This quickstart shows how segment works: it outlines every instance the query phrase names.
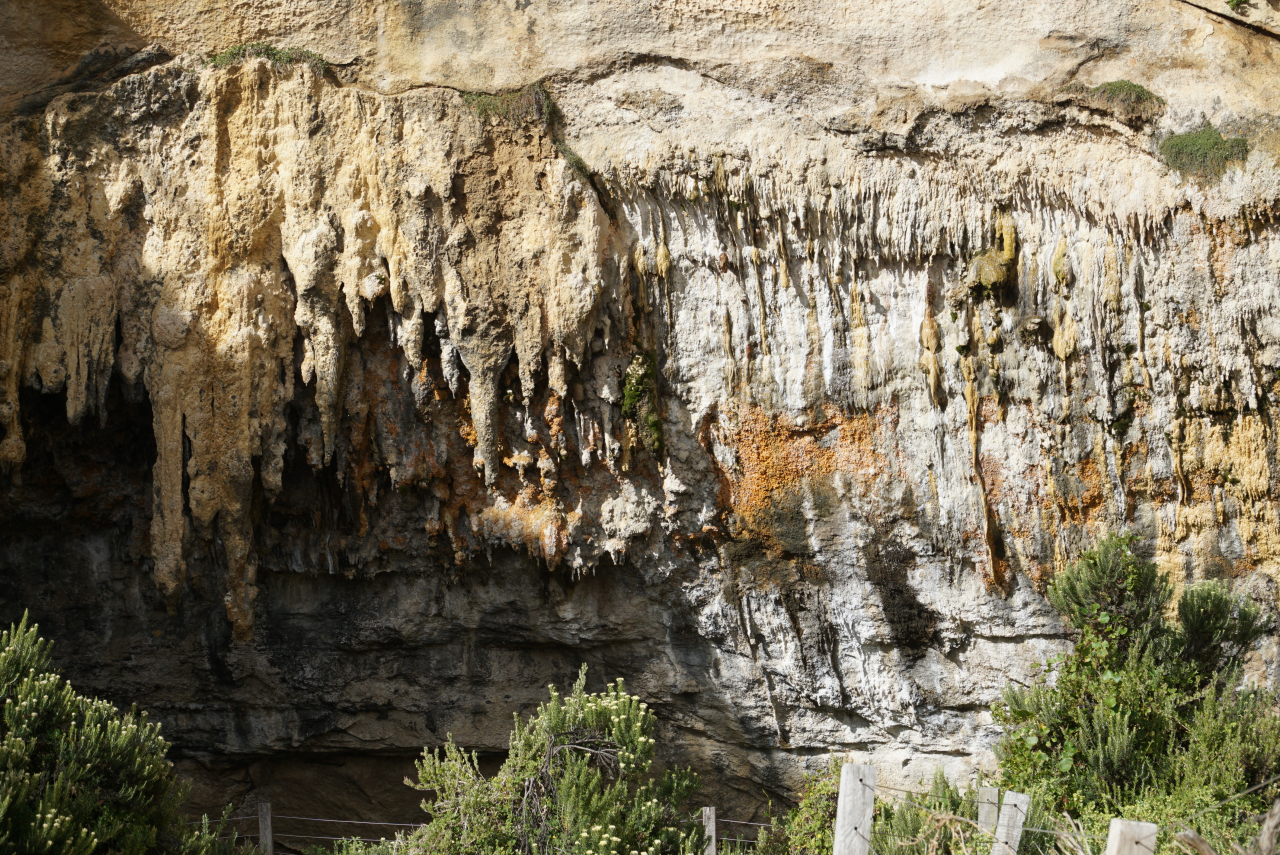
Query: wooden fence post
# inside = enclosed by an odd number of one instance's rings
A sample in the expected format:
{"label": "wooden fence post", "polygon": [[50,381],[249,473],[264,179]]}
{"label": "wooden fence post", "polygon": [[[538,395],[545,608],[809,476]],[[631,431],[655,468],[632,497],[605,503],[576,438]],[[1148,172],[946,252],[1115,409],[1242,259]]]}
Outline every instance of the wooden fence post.
{"label": "wooden fence post", "polygon": [[274,855],[273,840],[271,805],[269,800],[260,797],[258,801],[259,836],[259,848],[263,855]]}
{"label": "wooden fence post", "polygon": [[716,855],[717,850],[716,835],[716,808],[713,806],[702,808],[702,821],[707,837],[707,841],[704,851],[704,855]]}
{"label": "wooden fence post", "polygon": [[978,791],[978,824],[981,829],[989,833],[993,833],[996,827],[999,807],[999,789],[992,787],[980,787]]}
{"label": "wooden fence post", "polygon": [[877,771],[875,766],[849,763],[842,765],[834,839],[834,855],[869,855],[873,816]]}
{"label": "wooden fence post", "polygon": [[1152,823],[1115,818],[1111,820],[1106,844],[1105,855],[1153,855],[1156,845],[1158,826]]}
{"label": "wooden fence post", "polygon": [[1000,810],[991,855],[1016,855],[1030,804],[1030,796],[1006,790],[1003,804]]}

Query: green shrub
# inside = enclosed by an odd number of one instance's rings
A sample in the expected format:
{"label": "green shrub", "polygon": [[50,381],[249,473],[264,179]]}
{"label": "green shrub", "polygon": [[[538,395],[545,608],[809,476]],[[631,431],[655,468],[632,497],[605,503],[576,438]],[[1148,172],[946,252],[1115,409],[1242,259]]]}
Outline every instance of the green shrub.
{"label": "green shrub", "polygon": [[[750,850],[759,855],[830,855],[834,845],[834,825],[836,817],[841,761],[834,761],[826,772],[808,776],[801,790],[798,804],[785,815],[771,818],[769,827],[760,829],[756,845]],[[737,847],[726,847],[726,855],[737,855]]]}
{"label": "green shrub", "polygon": [[[1058,666],[1027,690],[1011,689],[993,713],[1006,732],[997,750],[1004,786],[1030,793],[1050,808],[1069,812],[1094,833],[1105,833],[1107,821],[1115,816],[1153,821],[1162,827],[1161,846],[1169,844],[1169,826],[1280,772],[1280,721],[1275,693],[1240,688],[1240,666],[1251,644],[1265,629],[1257,609],[1215,581],[1192,586],[1183,593],[1172,621],[1168,616],[1173,589],[1152,564],[1133,554],[1133,538],[1111,535],[1054,580],[1047,594],[1078,636],[1074,650],[1050,664]],[[1199,820],[1201,833],[1216,845],[1244,839],[1251,831],[1245,818],[1265,808],[1274,793],[1265,788]]]}
{"label": "green shrub", "polygon": [[304,63],[322,74],[328,67],[327,61],[320,55],[308,50],[293,48],[278,49],[266,42],[256,42],[236,46],[215,55],[208,60],[206,64],[216,67],[223,68],[237,64],[251,58],[264,58],[270,60],[276,67]]}
{"label": "green shrub", "polygon": [[[508,758],[496,776],[486,779],[480,772],[475,754],[468,755],[450,739],[442,752],[426,751],[417,765],[419,781],[407,783],[432,795],[421,805],[432,817],[426,825],[398,839],[399,852],[438,855],[493,855],[515,853],[571,853],[575,855],[693,855],[703,850],[702,829],[686,806],[700,784],[692,771],[653,772],[655,716],[639,699],[626,693],[621,680],[595,695],[585,692],[585,666],[571,692],[564,698],[552,687],[551,696],[526,723],[516,717]],[[346,843],[343,853],[369,855],[382,852],[385,844]]]}
{"label": "green shrub", "polygon": [[1184,175],[1207,181],[1215,181],[1222,177],[1230,163],[1242,163],[1248,157],[1248,143],[1244,137],[1224,138],[1219,130],[1206,123],[1202,128],[1188,133],[1169,136],[1160,144],[1160,153],[1166,164]]}
{"label": "green shrub", "polygon": [[399,835],[395,840],[371,842],[357,838],[353,838],[334,841],[332,848],[316,845],[309,846],[303,850],[306,855],[401,855],[404,851],[404,835]]}
{"label": "green shrub", "polygon": [[232,852],[234,842],[218,842],[225,824],[210,825],[207,818],[192,830],[176,812],[186,790],[175,782],[170,763],[164,758],[169,746],[138,708],[122,715],[108,702],[77,695],[69,684],[50,669],[50,647],[24,619],[0,635],[0,693],[5,701],[0,718],[0,849],[17,853],[55,852],[64,855],[139,855],[166,852],[206,855]]}

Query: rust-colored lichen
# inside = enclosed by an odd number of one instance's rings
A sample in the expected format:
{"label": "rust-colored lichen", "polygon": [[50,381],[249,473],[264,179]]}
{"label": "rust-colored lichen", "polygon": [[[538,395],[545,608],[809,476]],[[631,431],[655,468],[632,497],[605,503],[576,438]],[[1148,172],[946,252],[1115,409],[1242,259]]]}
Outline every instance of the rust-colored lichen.
{"label": "rust-colored lichen", "polygon": [[895,468],[881,449],[879,434],[895,430],[897,408],[883,407],[873,413],[828,415],[810,424],[798,425],[784,415],[770,415],[757,406],[743,406],[734,413],[736,428],[725,437],[737,456],[738,467],[729,477],[731,506],[739,521],[743,536],[757,539],[773,554],[803,554],[808,552],[806,508],[830,503],[837,493],[836,475],[849,478],[860,492],[868,493]]}

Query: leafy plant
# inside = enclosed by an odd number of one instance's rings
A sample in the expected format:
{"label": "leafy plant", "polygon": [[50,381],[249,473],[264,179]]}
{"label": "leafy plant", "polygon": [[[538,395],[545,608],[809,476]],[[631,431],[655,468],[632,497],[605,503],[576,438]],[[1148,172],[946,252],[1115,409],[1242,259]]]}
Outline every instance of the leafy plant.
{"label": "leafy plant", "polygon": [[[449,739],[442,752],[426,751],[417,765],[418,782],[405,782],[432,795],[422,803],[432,821],[399,840],[400,852],[440,855],[572,853],[576,855],[693,855],[703,850],[702,828],[687,811],[687,803],[699,786],[697,777],[687,769],[653,774],[655,718],[645,703],[626,693],[622,680],[609,685],[602,694],[585,692],[585,666],[569,694],[563,698],[552,686],[549,699],[526,723],[516,717],[508,758],[496,776],[484,778],[474,754],[469,755]],[[348,848],[351,854],[378,852],[377,848]]]}
{"label": "leafy plant", "polygon": [[[772,818],[770,825],[760,831],[754,849],[755,855],[829,855],[833,850],[840,772],[843,761],[835,761],[826,772],[808,776],[803,785],[797,805],[784,815]],[[727,847],[727,855],[737,855]]]}
{"label": "leafy plant", "polygon": [[404,838],[402,834],[394,840],[387,840],[372,842],[357,838],[351,838],[334,841],[332,848],[315,845],[307,847],[303,850],[306,855],[399,855],[404,851]]}
{"label": "leafy plant", "polygon": [[70,685],[50,669],[50,646],[26,618],[0,635],[0,694],[4,699],[0,718],[0,847],[15,853],[57,852],[66,855],[139,855],[163,852],[205,855],[233,852],[234,840],[223,841],[225,821],[211,827],[207,817],[193,830],[184,823],[176,810],[187,791],[174,780],[171,764],[164,758],[169,747],[158,731],[136,707],[123,715],[107,702],[76,694]]}
{"label": "leafy plant", "polygon": [[[1251,644],[1266,629],[1257,608],[1214,581],[1188,587],[1178,602],[1174,619],[1168,618],[1173,589],[1152,563],[1135,555],[1131,536],[1110,535],[1053,581],[1047,594],[1077,634],[1075,650],[1053,661],[1038,684],[1026,690],[1011,689],[993,713],[1007,731],[998,748],[1003,783],[1075,816],[1096,834],[1115,816],[1154,821],[1166,830],[1172,821],[1188,817],[1280,772],[1280,722],[1274,693],[1239,687],[1239,668]],[[1249,798],[1238,800],[1225,812],[1206,816],[1201,830],[1211,841],[1240,840],[1241,818],[1265,808],[1269,793],[1265,788]]]}
{"label": "leafy plant", "polygon": [[294,48],[277,48],[266,42],[255,42],[236,46],[214,55],[205,64],[216,67],[223,68],[238,64],[250,58],[266,58],[278,67],[299,63],[305,63],[322,74],[328,67],[328,63],[322,56],[309,50]]}
{"label": "leafy plant", "polygon": [[1246,161],[1248,154],[1248,141],[1242,137],[1224,138],[1219,130],[1208,124],[1199,129],[1188,133],[1169,136],[1160,144],[1160,153],[1166,164],[1184,175],[1207,181],[1216,181],[1223,175],[1230,164]]}

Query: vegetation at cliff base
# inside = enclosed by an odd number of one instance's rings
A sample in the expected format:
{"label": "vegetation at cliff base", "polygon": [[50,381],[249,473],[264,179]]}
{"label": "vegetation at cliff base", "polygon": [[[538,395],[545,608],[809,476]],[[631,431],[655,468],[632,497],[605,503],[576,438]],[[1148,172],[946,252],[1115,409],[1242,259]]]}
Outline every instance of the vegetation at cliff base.
{"label": "vegetation at cliff base", "polygon": [[233,852],[234,840],[217,840],[233,834],[218,825],[189,826],[177,812],[186,791],[173,777],[171,764],[164,758],[169,746],[154,725],[136,708],[123,715],[107,702],[80,695],[50,667],[50,647],[24,619],[0,635],[0,688],[4,703],[0,719],[0,850],[16,853],[58,853],[62,855],[156,855],[163,853],[214,855]]}
{"label": "vegetation at cliff base", "polygon": [[1248,142],[1242,137],[1224,138],[1219,130],[1207,124],[1195,131],[1169,136],[1160,144],[1160,153],[1166,164],[1186,176],[1206,181],[1215,181],[1221,178],[1230,164],[1244,162],[1248,155]]}
{"label": "vegetation at cliff base", "polygon": [[344,842],[339,850],[347,855],[375,855],[392,851],[425,855],[477,855],[563,853],[574,855],[694,855],[704,850],[701,826],[687,804],[700,786],[697,776],[685,770],[653,770],[655,717],[646,704],[626,692],[622,680],[609,685],[602,694],[585,692],[585,666],[569,694],[562,696],[551,686],[550,697],[527,722],[516,716],[507,759],[495,777],[484,778],[475,755],[468,755],[450,739],[442,751],[427,750],[417,765],[418,781],[406,783],[429,794],[421,806],[432,816],[427,824],[391,843]]}
{"label": "vegetation at cliff base", "polygon": [[[1075,650],[1047,663],[1040,680],[1030,688],[1010,689],[993,715],[1005,732],[997,750],[1000,788],[1029,794],[1031,804],[1019,850],[1026,855],[1075,851],[1057,836],[1064,832],[1076,842],[1105,838],[1113,816],[1153,822],[1160,826],[1158,852],[1173,853],[1172,835],[1189,824],[1223,854],[1257,834],[1263,814],[1280,793],[1280,709],[1276,692],[1247,687],[1240,671],[1246,653],[1268,627],[1258,608],[1217,581],[1188,586],[1177,599],[1168,578],[1134,552],[1134,537],[1110,534],[1054,580],[1047,595],[1075,633]],[[992,838],[977,828],[976,787],[962,791],[938,772],[926,793],[906,793],[891,786],[878,791],[870,846],[877,855],[951,855],[989,851]],[[807,779],[796,807],[773,818],[753,845],[724,847],[724,855],[831,855],[841,763],[836,760],[827,771]]]}
{"label": "vegetation at cliff base", "polygon": [[[990,851],[994,838],[978,827],[978,780],[962,790],[938,770],[926,792],[908,794],[890,786],[877,793],[869,848],[877,855],[963,855]],[[753,843],[722,846],[723,855],[830,855],[834,850],[834,831],[838,804],[840,773],[843,761],[834,758],[828,769],[807,777],[796,807],[778,816],[763,828]],[[1024,855],[1046,855],[1055,851],[1055,835],[1028,829],[1021,839],[1019,850]],[[1025,824],[1030,829],[1052,828],[1053,818],[1033,802]]]}
{"label": "vegetation at cliff base", "polygon": [[[1003,786],[1026,793],[1050,809],[1079,818],[1090,832],[1104,834],[1111,816],[1159,823],[1163,846],[1178,823],[1280,773],[1280,719],[1275,692],[1244,687],[1240,669],[1250,646],[1267,628],[1257,608],[1216,581],[1189,586],[1174,605],[1173,587],[1152,563],[1134,554],[1132,536],[1111,535],[1054,580],[1047,595],[1077,635],[1074,650],[1053,662],[1038,684],[1026,689],[1010,689],[994,715],[1006,732],[997,750]],[[1253,834],[1249,818],[1265,811],[1280,789],[1271,785],[1198,818],[1197,830],[1221,851]]]}
{"label": "vegetation at cliff base", "polygon": [[265,58],[278,67],[301,63],[307,64],[319,72],[324,72],[329,65],[322,56],[309,50],[294,48],[277,48],[267,42],[255,42],[236,46],[214,55],[205,63],[214,67],[225,68],[252,58]]}

